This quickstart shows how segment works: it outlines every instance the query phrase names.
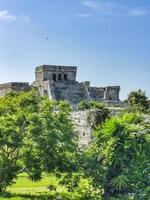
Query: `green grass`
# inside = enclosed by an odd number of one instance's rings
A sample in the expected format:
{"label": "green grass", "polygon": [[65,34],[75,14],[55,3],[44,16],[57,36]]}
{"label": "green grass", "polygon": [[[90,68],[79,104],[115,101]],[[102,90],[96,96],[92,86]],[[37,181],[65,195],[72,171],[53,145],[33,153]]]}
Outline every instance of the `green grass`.
{"label": "green grass", "polygon": [[44,174],[41,181],[35,182],[33,182],[27,178],[26,174],[21,174],[17,179],[15,184],[14,184],[10,187],[7,188],[7,192],[22,194],[31,194],[38,193],[49,192],[48,187],[50,185],[55,185],[57,188],[57,192],[62,192],[66,191],[66,188],[64,187],[59,186],[57,178],[53,175],[50,175]]}
{"label": "green grass", "polygon": [[[51,175],[44,174],[42,180],[38,182],[31,182],[25,174],[20,174],[17,179],[15,184],[14,184],[10,187],[8,187],[6,193],[0,195],[0,200],[93,200],[90,198],[85,197],[84,199],[82,195],[75,192],[74,193],[68,192],[66,188],[62,186],[59,185],[59,181],[58,180],[55,176],[51,174]],[[57,188],[56,191],[49,191],[48,188],[49,185],[53,185]],[[86,188],[87,183],[88,184],[87,180],[82,179],[84,180],[81,181],[82,187]]]}
{"label": "green grass", "polygon": [[[59,185],[58,182],[57,178],[53,175],[48,175],[44,174],[41,181],[37,182],[33,182],[30,180],[28,178],[26,174],[23,174],[19,175],[16,181],[12,186],[7,188],[7,190],[5,194],[1,195],[0,200],[8,200],[6,199],[13,200],[44,200],[53,199],[60,194],[65,196],[67,192],[66,188]],[[57,191],[49,191],[48,188],[49,185],[54,185],[57,187]]]}

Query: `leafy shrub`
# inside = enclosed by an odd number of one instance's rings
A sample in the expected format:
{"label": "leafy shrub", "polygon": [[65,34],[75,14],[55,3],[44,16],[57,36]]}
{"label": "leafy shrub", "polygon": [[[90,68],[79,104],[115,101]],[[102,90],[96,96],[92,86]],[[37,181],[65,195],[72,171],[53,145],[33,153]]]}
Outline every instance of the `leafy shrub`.
{"label": "leafy shrub", "polygon": [[120,116],[116,116],[109,119],[103,125],[98,127],[95,132],[95,138],[92,144],[89,149],[86,153],[87,155],[85,161],[85,174],[93,178],[93,183],[96,187],[100,186],[104,191],[104,199],[108,199],[112,197],[115,199],[119,195],[124,199],[130,199],[130,195],[128,196],[127,194],[132,194],[132,199],[136,200],[142,199],[146,199],[149,192],[150,191],[146,191],[147,186],[150,185],[150,176],[149,178],[150,170],[150,158],[149,154],[150,150],[150,139],[149,135],[150,131],[150,125],[145,122],[144,118],[140,114],[134,113],[126,113]]}
{"label": "leafy shrub", "polygon": [[147,112],[148,112],[149,108],[150,108],[150,104],[148,100],[148,98],[145,93],[144,91],[143,93],[143,91],[139,89],[138,91],[132,91],[128,96],[128,101],[129,107],[128,109],[134,112],[134,111]]}

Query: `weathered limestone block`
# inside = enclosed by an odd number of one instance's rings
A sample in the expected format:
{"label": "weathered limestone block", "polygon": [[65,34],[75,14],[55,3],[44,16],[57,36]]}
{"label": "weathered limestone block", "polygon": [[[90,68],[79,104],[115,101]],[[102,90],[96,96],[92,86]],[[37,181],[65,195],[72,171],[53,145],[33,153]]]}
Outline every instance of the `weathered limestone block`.
{"label": "weathered limestone block", "polygon": [[99,100],[104,98],[104,96],[105,88],[103,87],[90,87],[90,93],[92,100]]}
{"label": "weathered limestone block", "polygon": [[[64,100],[65,100],[69,101],[73,108],[76,108],[78,103],[83,100],[92,101],[90,100],[109,102],[119,102],[119,96],[120,88],[119,86],[97,87],[90,87],[90,82],[88,81],[80,82],[76,81],[77,67],[75,66],[71,66],[51,65],[41,65],[35,69],[35,80],[32,85],[38,88],[40,96],[48,95],[49,99]],[[0,87],[0,96],[3,96],[12,91],[26,91],[30,88],[28,83],[23,83],[17,82],[15,83],[11,83],[1,84]]]}
{"label": "weathered limestone block", "polygon": [[23,82],[12,82],[8,83],[0,84],[0,96],[4,96],[9,93],[11,92],[15,92],[28,91],[30,88],[29,83]]}
{"label": "weathered limestone block", "polygon": [[77,130],[78,136],[79,146],[83,148],[86,148],[91,142],[92,138],[91,133],[92,135],[92,130],[91,126],[88,122],[88,115],[89,111],[77,111],[72,113],[72,118],[74,125],[76,132]]}
{"label": "weathered limestone block", "polygon": [[41,65],[43,66],[36,67],[35,73],[36,75],[36,81],[43,81],[47,80],[60,81],[74,81],[76,80],[76,76],[77,68],[76,66],[67,66],[51,65]]}
{"label": "weathered limestone block", "polygon": [[111,100],[109,101],[113,100],[111,101],[119,100],[119,98],[120,86],[107,86],[104,93],[104,99],[107,100]]}
{"label": "weathered limestone block", "polygon": [[69,66],[47,65],[43,65],[38,67],[37,66],[35,73],[36,77],[35,84],[38,88],[41,95],[48,95],[50,99],[62,100],[66,100],[70,102],[70,103],[74,108],[81,100],[85,100],[89,101],[93,100],[100,101],[115,101],[119,102],[119,94],[120,88],[119,86],[99,87],[90,87],[90,83],[89,81],[81,82],[77,82],[76,79],[77,67],[73,66]]}

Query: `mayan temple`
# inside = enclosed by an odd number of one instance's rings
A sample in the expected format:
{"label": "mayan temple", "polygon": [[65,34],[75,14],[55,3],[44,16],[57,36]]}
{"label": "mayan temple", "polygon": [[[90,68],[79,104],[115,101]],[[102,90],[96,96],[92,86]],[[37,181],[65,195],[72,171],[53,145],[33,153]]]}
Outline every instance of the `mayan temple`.
{"label": "mayan temple", "polygon": [[51,99],[60,100],[65,100],[69,101],[72,106],[74,107],[82,100],[88,100],[103,101],[107,103],[109,102],[116,103],[120,101],[119,98],[120,87],[118,86],[96,87],[91,87],[90,85],[90,81],[78,82],[76,79],[77,71],[77,67],[75,66],[69,66],[49,65],[42,65],[35,68],[35,80],[30,87],[29,83],[23,82],[14,82],[2,84],[0,84],[0,96],[3,96],[10,92],[15,91],[17,92],[22,91],[28,91],[28,89],[32,86],[37,87],[40,95],[45,96],[43,95],[48,95],[50,100]]}
{"label": "mayan temple", "polygon": [[75,66],[68,66],[48,65],[44,65],[37,67],[35,70],[35,75],[36,79],[34,83],[32,84],[35,86],[39,89],[39,93],[43,96],[44,95],[48,95],[50,99],[61,100],[65,100],[69,101],[72,106],[76,105],[82,100],[94,100],[98,101],[115,102],[119,102],[119,95],[120,87],[118,86],[96,87],[91,87],[89,81],[79,82],[76,79],[77,71],[77,67]]}

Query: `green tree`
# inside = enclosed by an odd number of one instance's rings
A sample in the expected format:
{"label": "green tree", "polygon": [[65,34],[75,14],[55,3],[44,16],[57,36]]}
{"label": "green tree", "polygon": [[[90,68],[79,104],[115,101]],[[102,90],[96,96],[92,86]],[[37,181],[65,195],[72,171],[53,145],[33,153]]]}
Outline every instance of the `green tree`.
{"label": "green tree", "polygon": [[149,103],[148,98],[145,93],[144,91],[143,93],[143,91],[139,89],[138,91],[132,91],[128,96],[128,103],[130,107],[131,110],[135,110],[139,111],[146,112],[149,110]]}
{"label": "green tree", "polygon": [[47,97],[43,98],[38,95],[37,91],[33,90],[27,93],[15,94],[10,94],[5,97],[0,98],[0,192],[13,182],[19,172],[26,172],[31,180],[36,181],[41,179],[41,175],[43,171],[67,171],[72,170],[76,167],[75,162],[77,144],[76,143],[76,135],[74,132],[72,123],[70,119],[70,112],[71,110],[69,104],[66,102],[62,102],[50,101]]}
{"label": "green tree", "polygon": [[104,199],[108,199],[112,197],[128,197],[132,195],[134,199],[140,199],[142,198],[146,200],[146,192],[150,183],[150,177],[149,179],[150,169],[150,154],[149,156],[150,148],[150,128],[148,123],[138,114],[128,113],[129,114],[124,114],[118,117],[114,117],[106,121],[104,125],[99,127],[95,132],[95,140],[89,150],[87,151],[84,164],[86,168],[85,172],[87,172],[88,176],[92,176],[94,185],[100,188],[104,191],[103,193]]}
{"label": "green tree", "polygon": [[14,178],[16,178],[17,174],[21,169],[21,165],[19,163],[20,158],[22,154],[21,149],[24,145],[26,136],[28,133],[28,127],[30,123],[29,119],[29,115],[36,110],[35,106],[37,104],[38,100],[37,95],[33,92],[29,92],[31,93],[18,95],[19,94],[10,94],[5,97],[0,99],[0,191],[7,186],[11,184]]}
{"label": "green tree", "polygon": [[[31,146],[31,148],[28,148],[26,160],[26,166],[27,164],[30,172],[30,163],[28,166],[28,157],[35,157],[34,150],[40,159],[41,165],[44,171],[50,172],[57,171],[71,171],[75,169],[77,165],[75,164],[77,153],[77,139],[76,134],[73,129],[73,126],[70,115],[70,110],[71,112],[70,106],[67,102],[63,101],[57,102],[46,99],[41,103],[40,107],[36,121],[40,119],[40,125],[38,128],[41,130],[37,130],[37,127],[33,126],[30,127],[33,133],[32,139],[35,145],[36,143],[36,151],[35,146]],[[37,134],[38,131],[42,134]]]}

